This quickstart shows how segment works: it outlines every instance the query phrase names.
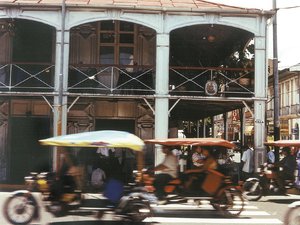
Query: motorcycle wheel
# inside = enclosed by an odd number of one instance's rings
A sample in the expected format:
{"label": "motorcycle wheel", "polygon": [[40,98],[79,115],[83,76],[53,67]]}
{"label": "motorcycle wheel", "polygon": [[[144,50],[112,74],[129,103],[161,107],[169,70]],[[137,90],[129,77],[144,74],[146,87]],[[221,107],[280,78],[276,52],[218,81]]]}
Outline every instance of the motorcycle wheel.
{"label": "motorcycle wheel", "polygon": [[243,188],[244,192],[243,193],[246,199],[250,201],[257,201],[261,198],[263,194],[263,190],[261,185],[260,184],[258,180],[248,180],[250,181],[245,181],[244,185],[243,183]]}
{"label": "motorcycle wheel", "polygon": [[213,199],[211,203],[214,208],[222,213],[224,216],[233,218],[239,216],[244,209],[244,204],[245,206],[244,199],[242,193],[238,190],[234,188],[226,188],[222,190],[221,189],[221,194],[219,194],[217,198]]}
{"label": "motorcycle wheel", "polygon": [[285,215],[284,220],[284,224],[287,225],[300,225],[300,206],[296,206],[298,207],[289,208]]}
{"label": "motorcycle wheel", "polygon": [[147,202],[135,201],[135,200],[129,202],[129,206],[126,213],[129,217],[131,221],[136,222],[141,222],[148,217],[151,217],[152,215],[152,210],[150,204]]}
{"label": "motorcycle wheel", "polygon": [[25,193],[19,193],[9,198],[8,198],[4,205],[4,213],[5,217],[11,224],[18,225],[22,225],[29,224],[37,214],[38,206],[37,208],[37,203],[35,199],[31,194]]}

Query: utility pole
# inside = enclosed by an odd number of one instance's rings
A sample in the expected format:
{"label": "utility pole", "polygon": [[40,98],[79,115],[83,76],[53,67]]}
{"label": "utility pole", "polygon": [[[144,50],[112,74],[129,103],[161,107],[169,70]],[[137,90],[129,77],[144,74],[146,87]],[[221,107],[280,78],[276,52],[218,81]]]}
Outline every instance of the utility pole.
{"label": "utility pole", "polygon": [[[275,14],[273,18],[273,76],[274,96],[274,139],[275,141],[280,139],[280,124],[279,113],[280,109],[279,104],[279,84],[278,63],[278,59],[277,38],[277,11],[276,0],[273,0],[273,10],[275,10]],[[277,162],[279,159],[279,149],[275,147],[275,158]]]}

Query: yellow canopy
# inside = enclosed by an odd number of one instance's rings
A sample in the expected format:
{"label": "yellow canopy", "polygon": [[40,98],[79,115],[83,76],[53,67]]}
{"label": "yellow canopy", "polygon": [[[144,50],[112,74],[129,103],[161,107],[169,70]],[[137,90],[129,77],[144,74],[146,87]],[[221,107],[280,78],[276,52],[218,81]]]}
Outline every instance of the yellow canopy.
{"label": "yellow canopy", "polygon": [[124,131],[106,130],[102,130],[100,131],[96,131],[86,132],[74,134],[64,135],[50,138],[39,140],[42,145],[59,146],[74,147],[94,147],[98,148],[101,147],[128,148],[137,151],[141,151],[144,147],[144,142],[138,137],[133,134]]}

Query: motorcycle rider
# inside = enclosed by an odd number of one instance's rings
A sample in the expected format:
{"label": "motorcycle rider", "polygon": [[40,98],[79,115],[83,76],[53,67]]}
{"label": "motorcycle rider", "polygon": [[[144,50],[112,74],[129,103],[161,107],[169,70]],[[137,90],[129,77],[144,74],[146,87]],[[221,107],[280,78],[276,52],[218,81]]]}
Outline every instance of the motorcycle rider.
{"label": "motorcycle rider", "polygon": [[164,161],[160,164],[155,167],[154,167],[153,171],[160,171],[160,173],[155,175],[153,185],[155,188],[155,193],[158,199],[162,204],[165,200],[166,194],[164,189],[168,182],[177,177],[178,164],[178,160],[176,156],[173,154],[172,149],[168,146],[163,146],[162,150],[165,155]]}
{"label": "motorcycle rider", "polygon": [[291,154],[291,149],[288,147],[284,147],[281,152],[282,153],[284,157],[277,163],[274,164],[282,168],[282,170],[279,170],[277,174],[277,180],[279,188],[281,193],[285,193],[286,192],[285,187],[285,180],[293,180],[295,179],[295,175],[294,175],[296,167],[296,160],[294,156],[292,155]]}
{"label": "motorcycle rider", "polygon": [[204,180],[206,175],[205,172],[206,171],[209,169],[216,170],[218,166],[217,162],[215,158],[208,149],[207,147],[203,146],[201,148],[201,153],[203,154],[204,158],[202,165],[197,168],[193,169],[188,169],[190,170],[185,171],[185,176],[186,174],[184,181],[185,179],[184,185],[185,189],[190,190],[188,189],[193,189],[195,185],[192,185],[196,179],[197,183],[196,185],[199,186],[194,188],[197,189],[202,183]]}

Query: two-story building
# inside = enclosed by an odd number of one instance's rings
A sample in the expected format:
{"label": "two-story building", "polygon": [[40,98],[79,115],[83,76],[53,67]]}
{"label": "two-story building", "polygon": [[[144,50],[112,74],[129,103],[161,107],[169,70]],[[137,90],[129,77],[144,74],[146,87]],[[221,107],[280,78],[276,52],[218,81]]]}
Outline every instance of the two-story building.
{"label": "two-story building", "polygon": [[[185,0],[137,0],[133,1],[119,0],[6,0],[0,2],[0,149],[0,182],[22,182],[24,175],[33,170],[56,169],[61,157],[55,152],[38,144],[38,140],[49,136],[93,130],[110,129],[126,130],[135,134],[144,139],[151,138],[164,138],[169,136],[169,130],[181,128],[183,122],[201,120],[248,106],[254,109],[254,136],[257,164],[263,161],[266,122],[265,121],[265,109],[267,97],[267,35],[268,21],[275,12],[261,10],[235,7],[199,0],[195,1]],[[148,146],[145,150],[146,159],[158,162],[161,157]],[[251,49],[254,54],[252,59],[245,57],[245,48]]]}
{"label": "two-story building", "polygon": [[[298,64],[289,68],[284,69],[279,72],[279,106],[280,110],[279,114],[280,124],[280,139],[299,139],[300,110],[299,102],[300,100],[300,94],[299,92],[300,82],[299,78],[300,74],[300,69]],[[267,121],[268,125],[267,128],[268,136],[272,137],[273,133],[273,128],[274,104],[273,98],[274,94],[273,83],[273,77],[271,76],[269,81],[268,94],[269,98],[267,106]]]}

